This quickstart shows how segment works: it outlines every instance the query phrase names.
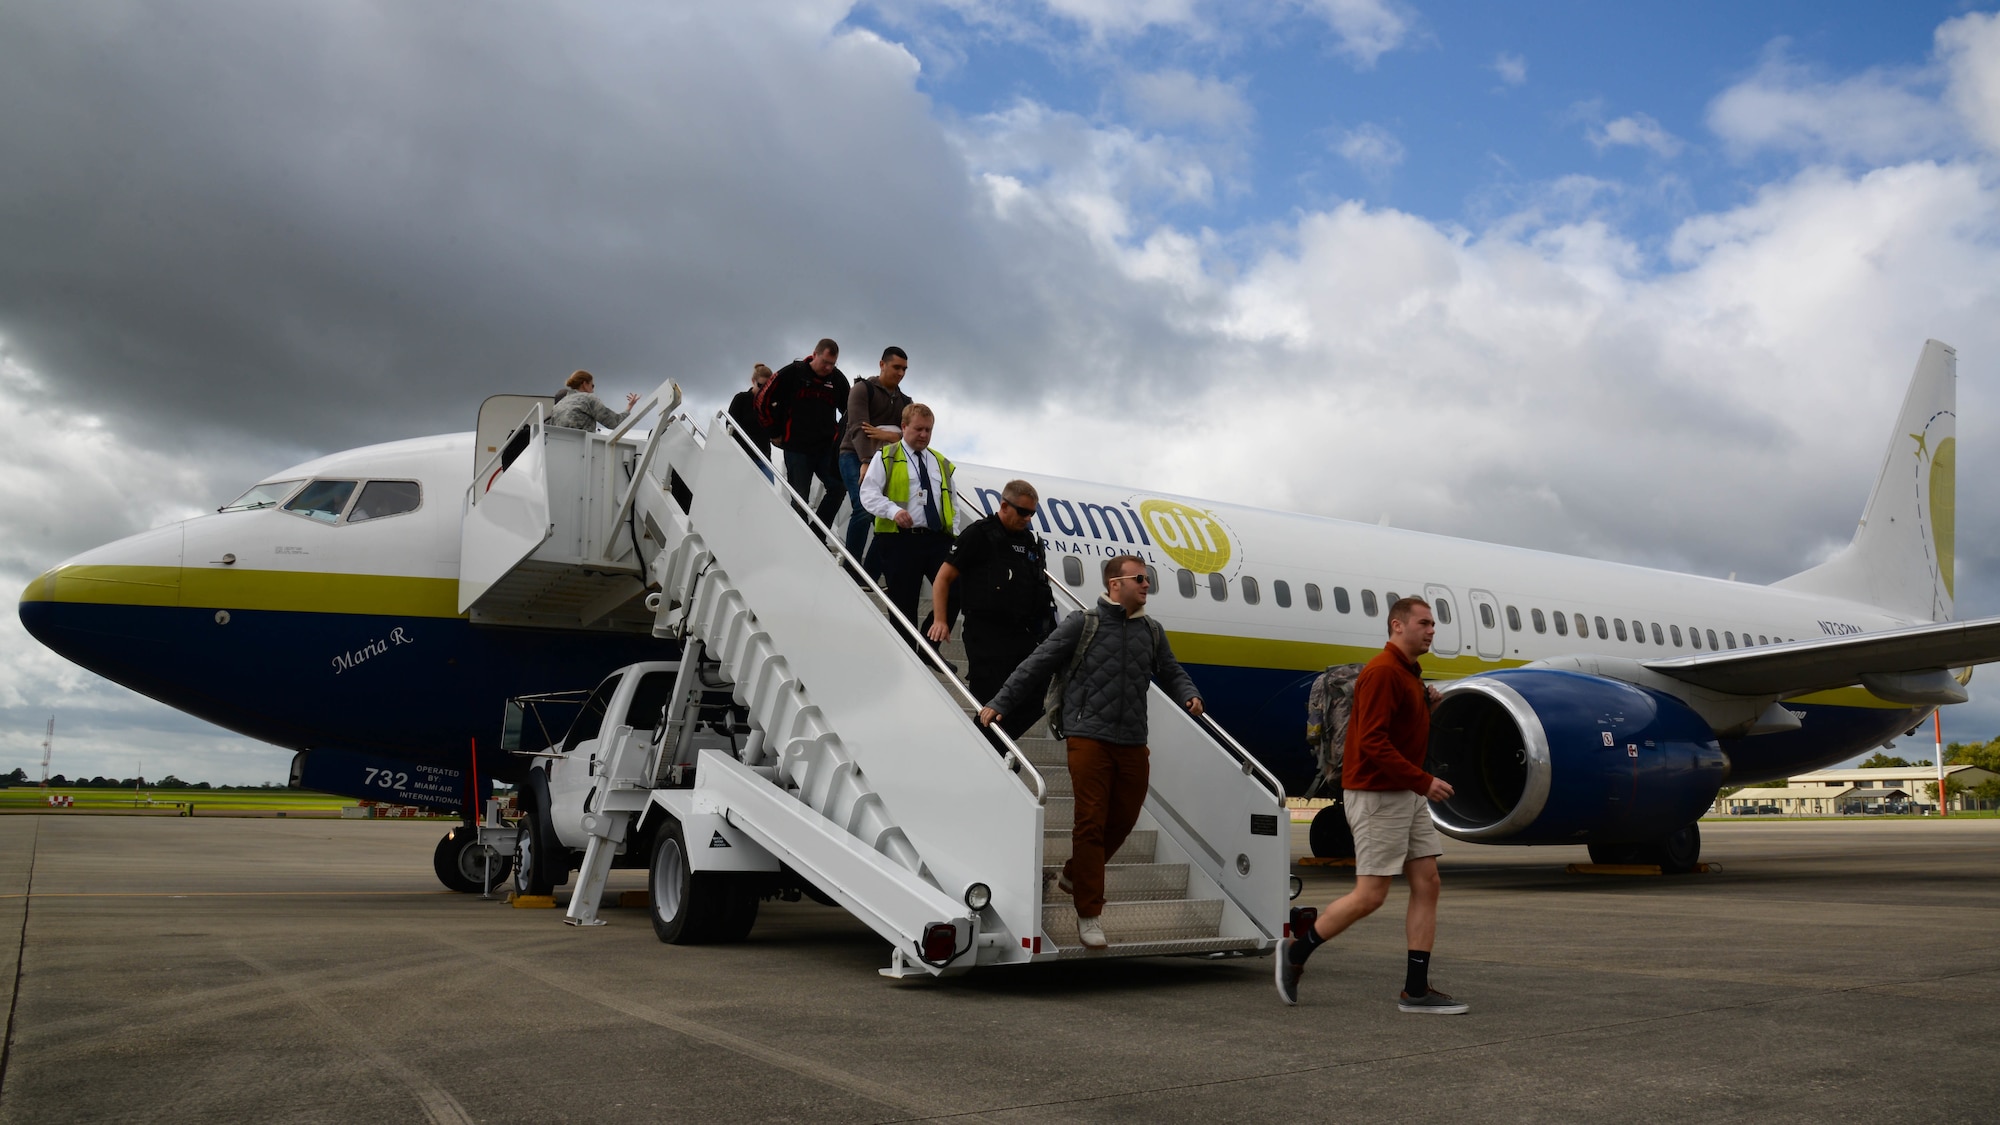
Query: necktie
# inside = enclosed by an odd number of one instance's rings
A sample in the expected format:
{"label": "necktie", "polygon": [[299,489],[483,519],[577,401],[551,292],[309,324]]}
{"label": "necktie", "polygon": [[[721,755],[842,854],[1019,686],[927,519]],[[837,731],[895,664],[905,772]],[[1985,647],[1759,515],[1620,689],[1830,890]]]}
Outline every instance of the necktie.
{"label": "necktie", "polygon": [[914,455],[917,462],[924,499],[924,516],[925,526],[933,530],[941,530],[941,520],[928,470],[928,458],[924,452],[919,452]]}

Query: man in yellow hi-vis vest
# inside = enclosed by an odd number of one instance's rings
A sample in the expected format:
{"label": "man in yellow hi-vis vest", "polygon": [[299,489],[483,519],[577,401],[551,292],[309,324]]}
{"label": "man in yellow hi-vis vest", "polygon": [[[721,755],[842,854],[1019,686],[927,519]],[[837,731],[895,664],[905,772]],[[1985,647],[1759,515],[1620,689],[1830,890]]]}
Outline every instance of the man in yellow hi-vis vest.
{"label": "man in yellow hi-vis vest", "polygon": [[923,581],[933,578],[951,546],[956,517],[951,489],[954,465],[929,447],[934,424],[934,412],[925,404],[913,403],[902,411],[902,440],[883,448],[870,464],[860,486],[862,507],[875,517],[875,537],[866,564],[870,572],[883,575],[889,600],[914,626],[918,626],[917,605]]}

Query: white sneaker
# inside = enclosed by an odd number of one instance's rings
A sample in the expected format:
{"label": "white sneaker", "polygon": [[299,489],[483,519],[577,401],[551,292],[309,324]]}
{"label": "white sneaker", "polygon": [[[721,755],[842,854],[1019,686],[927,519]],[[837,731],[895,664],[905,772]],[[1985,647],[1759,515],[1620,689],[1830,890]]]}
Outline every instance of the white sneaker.
{"label": "white sneaker", "polygon": [[1108,942],[1099,917],[1079,917],[1078,926],[1080,941],[1085,948],[1094,949],[1104,949],[1108,947]]}

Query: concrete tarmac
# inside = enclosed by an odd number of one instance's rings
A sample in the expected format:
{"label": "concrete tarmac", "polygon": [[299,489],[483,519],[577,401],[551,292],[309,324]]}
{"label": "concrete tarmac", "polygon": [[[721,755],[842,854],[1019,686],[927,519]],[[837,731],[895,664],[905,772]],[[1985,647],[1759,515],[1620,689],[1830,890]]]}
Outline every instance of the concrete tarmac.
{"label": "concrete tarmac", "polygon": [[[1269,961],[1134,960],[988,971],[950,982],[882,980],[888,946],[839,911],[810,904],[767,904],[747,944],[681,948],[658,944],[642,910],[606,911],[609,927],[570,929],[553,910],[519,910],[438,889],[429,866],[441,825],[345,821],[117,818],[53,814],[0,817],[0,976],[10,1032],[0,1084],[0,1123],[144,1122],[1101,1121],[1583,1121],[1690,1122],[1965,1121],[1990,1119],[2000,1086],[2000,820],[1704,824],[1705,854],[1722,872],[1677,879],[1566,875],[1582,848],[1515,849],[1449,844],[1434,982],[1473,1003],[1465,1017],[1418,1017],[1396,1011],[1403,964],[1402,895],[1313,958],[1296,1009],[1278,1004]],[[1352,879],[1337,869],[1304,868],[1308,902],[1336,897]],[[618,872],[613,889],[643,886],[643,872]]]}

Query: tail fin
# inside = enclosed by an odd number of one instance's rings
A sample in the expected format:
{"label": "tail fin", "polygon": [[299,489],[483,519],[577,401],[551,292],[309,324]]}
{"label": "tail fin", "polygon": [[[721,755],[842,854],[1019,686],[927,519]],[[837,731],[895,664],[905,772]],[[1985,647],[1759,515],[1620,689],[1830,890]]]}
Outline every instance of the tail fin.
{"label": "tail fin", "polygon": [[1882,470],[1852,542],[1828,562],[1773,584],[1780,587],[1850,599],[1937,621],[1951,620],[1953,609],[1956,352],[1936,339],[1926,341],[1891,438]]}

